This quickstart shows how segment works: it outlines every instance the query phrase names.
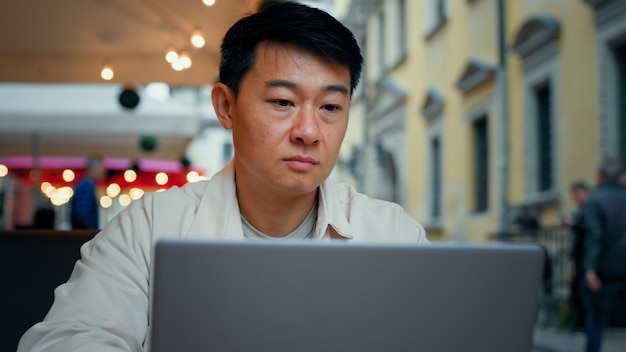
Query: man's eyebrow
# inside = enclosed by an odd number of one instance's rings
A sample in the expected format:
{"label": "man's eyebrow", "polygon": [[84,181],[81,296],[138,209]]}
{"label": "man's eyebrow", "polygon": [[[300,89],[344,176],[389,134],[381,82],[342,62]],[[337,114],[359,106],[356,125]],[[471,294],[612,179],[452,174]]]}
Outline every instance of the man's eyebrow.
{"label": "man's eyebrow", "polygon": [[298,88],[297,87],[297,85],[293,82],[285,80],[279,79],[273,79],[268,81],[267,82],[266,80],[265,85],[271,88],[278,87],[284,87],[294,89]]}
{"label": "man's eyebrow", "polygon": [[329,85],[324,88],[324,91],[331,92],[338,92],[345,96],[349,96],[349,92],[347,88],[345,86],[341,85]]}
{"label": "man's eyebrow", "polygon": [[[296,83],[287,80],[279,79],[273,79],[265,82],[265,85],[271,88],[279,87],[283,87],[296,90],[298,87]],[[343,94],[341,95],[349,96],[349,91],[345,86],[338,84],[334,85],[329,85],[324,87],[323,90],[327,92],[337,92]]]}

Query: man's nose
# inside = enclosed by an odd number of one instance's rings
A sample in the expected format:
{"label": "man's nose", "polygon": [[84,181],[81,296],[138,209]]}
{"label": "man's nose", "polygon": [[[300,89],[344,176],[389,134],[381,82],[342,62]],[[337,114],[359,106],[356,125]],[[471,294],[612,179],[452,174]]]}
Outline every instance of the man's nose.
{"label": "man's nose", "polygon": [[319,119],[314,108],[310,107],[302,107],[298,112],[294,120],[291,133],[291,141],[295,143],[299,143],[307,145],[317,143],[320,139],[320,132]]}

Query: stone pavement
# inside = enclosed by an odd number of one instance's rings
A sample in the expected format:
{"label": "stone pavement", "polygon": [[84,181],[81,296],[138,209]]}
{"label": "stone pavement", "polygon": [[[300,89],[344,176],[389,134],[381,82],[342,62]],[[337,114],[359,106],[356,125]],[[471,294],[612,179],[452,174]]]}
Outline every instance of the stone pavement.
{"label": "stone pavement", "polygon": [[[534,335],[533,352],[584,352],[585,342],[585,335],[581,332],[573,332],[568,330],[551,327],[539,327],[535,329]],[[608,329],[605,333],[602,352],[626,352],[626,329],[622,328]]]}

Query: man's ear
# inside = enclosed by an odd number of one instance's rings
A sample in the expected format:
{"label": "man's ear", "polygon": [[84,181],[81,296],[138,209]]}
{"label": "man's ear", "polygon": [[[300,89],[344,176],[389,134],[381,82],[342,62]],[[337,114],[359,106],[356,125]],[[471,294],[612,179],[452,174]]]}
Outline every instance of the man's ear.
{"label": "man's ear", "polygon": [[232,109],[234,106],[235,98],[232,92],[229,87],[222,83],[216,83],[212,90],[212,100],[215,112],[221,124],[224,128],[228,130],[232,129]]}

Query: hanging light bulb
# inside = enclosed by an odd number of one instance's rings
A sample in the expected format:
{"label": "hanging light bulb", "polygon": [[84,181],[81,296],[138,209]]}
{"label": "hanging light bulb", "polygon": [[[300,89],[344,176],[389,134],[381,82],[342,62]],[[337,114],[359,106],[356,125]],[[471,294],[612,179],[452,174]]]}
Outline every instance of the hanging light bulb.
{"label": "hanging light bulb", "polygon": [[105,80],[111,80],[114,76],[114,72],[112,66],[108,64],[104,64],[101,70],[101,78]]}
{"label": "hanging light bulb", "polygon": [[130,183],[134,182],[137,178],[137,175],[135,171],[131,169],[127,169],[124,173],[124,180],[129,183]]}
{"label": "hanging light bulb", "polygon": [[155,180],[158,185],[164,185],[168,182],[169,178],[166,172],[158,172],[155,176]]}
{"label": "hanging light bulb", "polygon": [[197,48],[202,48],[205,44],[205,40],[201,31],[199,30],[195,30],[192,34],[190,39],[193,46]]}
{"label": "hanging light bulb", "polygon": [[190,57],[186,52],[182,51],[181,52],[177,54],[177,59],[171,63],[171,66],[174,70],[179,71],[190,68],[192,63]]}
{"label": "hanging light bulb", "polygon": [[183,69],[187,69],[191,67],[192,61],[191,63],[191,59],[189,56],[186,52],[181,52],[179,55],[179,60],[183,68]]}
{"label": "hanging light bulb", "polygon": [[177,71],[181,71],[186,68],[183,65],[182,59],[181,61],[179,57],[177,60],[171,63],[172,68]]}
{"label": "hanging light bulb", "polygon": [[107,209],[107,208],[111,207],[112,203],[112,199],[109,197],[105,195],[104,195],[100,197],[100,204],[103,208]]}
{"label": "hanging light bulb", "polygon": [[178,53],[173,49],[169,49],[167,52],[165,57],[166,61],[172,64],[176,61],[178,60]]}
{"label": "hanging light bulb", "polygon": [[216,0],[203,0],[203,2],[206,6],[210,6],[209,7],[214,5]]}
{"label": "hanging light bulb", "polygon": [[70,169],[65,169],[62,174],[62,177],[65,182],[72,182],[75,178],[75,173]]}

